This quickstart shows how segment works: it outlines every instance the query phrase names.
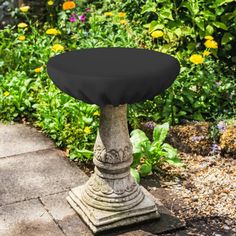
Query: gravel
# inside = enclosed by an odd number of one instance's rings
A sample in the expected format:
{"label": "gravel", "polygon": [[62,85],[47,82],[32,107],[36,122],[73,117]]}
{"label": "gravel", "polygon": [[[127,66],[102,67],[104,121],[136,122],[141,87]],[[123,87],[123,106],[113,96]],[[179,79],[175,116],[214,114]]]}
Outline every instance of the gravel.
{"label": "gravel", "polygon": [[217,156],[202,156],[190,154],[180,153],[182,160],[186,165],[186,168],[180,168],[165,166],[162,168],[166,171],[159,175],[161,186],[170,192],[173,197],[171,205],[169,207],[178,217],[186,222],[186,230],[164,235],[215,235],[213,236],[220,235],[236,235],[236,159]]}

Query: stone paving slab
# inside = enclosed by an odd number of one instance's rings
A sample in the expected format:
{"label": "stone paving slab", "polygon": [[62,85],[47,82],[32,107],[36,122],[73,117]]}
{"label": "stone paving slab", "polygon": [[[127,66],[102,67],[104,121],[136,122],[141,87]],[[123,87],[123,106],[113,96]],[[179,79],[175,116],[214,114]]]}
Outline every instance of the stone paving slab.
{"label": "stone paving slab", "polygon": [[15,124],[11,125],[1,124],[0,122],[0,158],[3,157],[20,154],[23,153],[35,151],[44,149],[53,148],[54,146],[53,142],[48,138],[37,130],[36,128],[28,126],[21,124]]}
{"label": "stone paving slab", "polygon": [[59,228],[45,209],[38,199],[26,201],[0,207],[0,236],[64,236],[63,232]]}
{"label": "stone paving slab", "polygon": [[0,180],[1,184],[0,191],[0,206],[6,204],[47,195],[64,191],[69,190],[69,188],[74,187],[85,182],[88,177],[73,163],[71,163],[65,158],[60,150],[53,149],[51,150],[45,150],[27,153],[0,159]]}
{"label": "stone paving slab", "polygon": [[[69,161],[60,150],[56,149],[50,139],[49,139],[35,129],[21,124],[11,125],[4,125],[0,124],[0,236],[78,236],[93,236],[91,232],[77,214],[71,207],[66,200],[69,190],[86,182],[89,178],[78,167],[75,163]],[[119,236],[141,236],[156,235],[159,233],[181,227],[182,225],[179,220],[175,217],[163,206],[157,201],[158,206],[162,219],[125,227],[119,229],[101,233],[100,235]]]}
{"label": "stone paving slab", "polygon": [[[86,225],[70,206],[66,201],[66,197],[69,193],[61,193],[57,194],[44,197],[40,198],[45,207],[52,216],[63,231],[67,236],[75,236],[80,235],[87,236],[91,236],[93,235]],[[131,225],[117,229],[113,229],[109,231],[105,232],[98,233],[97,235],[110,236],[132,236],[130,235],[140,236],[155,235],[166,232],[183,227],[183,223],[176,217],[166,208],[161,203],[159,200],[154,198],[160,214],[162,218],[147,222]],[[149,194],[149,196],[154,197]]]}
{"label": "stone paving slab", "polygon": [[61,193],[40,198],[45,207],[50,213],[66,235],[69,236],[79,236],[77,235],[86,236],[91,236],[93,235],[86,225],[83,222],[77,214],[70,206],[66,200],[67,195],[68,197],[68,192],[65,193]]}

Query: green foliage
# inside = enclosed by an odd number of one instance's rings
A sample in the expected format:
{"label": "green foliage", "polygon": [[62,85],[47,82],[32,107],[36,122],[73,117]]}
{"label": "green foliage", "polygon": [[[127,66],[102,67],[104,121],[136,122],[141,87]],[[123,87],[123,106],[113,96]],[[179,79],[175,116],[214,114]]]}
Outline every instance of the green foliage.
{"label": "green foliage", "polygon": [[153,120],[157,122],[163,121],[167,121],[171,123],[180,123],[183,119],[200,121],[207,120],[212,121],[223,113],[226,119],[236,115],[236,82],[232,73],[225,74],[222,70],[227,69],[227,65],[223,64],[226,67],[222,68],[217,62],[216,64],[214,60],[206,58],[204,64],[194,66],[190,69],[187,67],[182,67],[181,72],[174,84],[164,93],[154,98],[153,101],[147,101],[141,104],[137,104],[130,106],[129,113],[131,125],[137,129],[140,120]]}
{"label": "green foliage", "polygon": [[[234,1],[220,0],[208,2],[203,0],[177,1],[150,0],[84,1],[76,1],[76,8],[71,10],[63,11],[61,1],[57,0],[52,6],[45,5],[48,14],[46,23],[33,22],[31,8],[28,13],[16,12],[20,17],[20,21],[28,24],[27,28],[19,28],[15,25],[6,27],[0,31],[0,120],[19,120],[26,117],[40,127],[55,141],[57,145],[66,150],[71,159],[79,158],[85,160],[92,158],[92,150],[98,124],[98,108],[76,100],[64,94],[53,85],[46,72],[46,64],[49,58],[57,54],[53,49],[53,45],[58,44],[62,45],[65,51],[83,48],[106,47],[128,47],[152,49],[174,55],[181,61],[181,72],[172,87],[151,101],[130,105],[128,117],[129,122],[134,129],[138,128],[141,120],[152,120],[159,122],[179,123],[183,120],[215,120],[224,113],[226,119],[236,115],[235,68],[232,63],[234,59],[232,46],[235,41],[235,18]],[[137,146],[134,155],[138,156],[145,151],[153,162],[147,161],[141,165],[139,170],[142,175],[149,173],[153,166],[160,163],[164,160],[170,163],[176,158],[167,159],[176,154],[167,144],[163,144],[167,130],[163,126],[162,131],[156,131],[154,143],[151,143],[143,133],[136,131],[132,138],[137,139],[135,143],[143,143],[147,146]],[[207,49],[212,55],[203,56],[204,46],[204,36],[212,35],[218,44],[218,49]],[[194,64],[188,60],[193,53],[201,54],[204,60],[203,64]],[[62,33],[55,35],[50,35],[46,33],[49,28],[54,28]],[[163,31],[163,36],[154,39],[151,35],[156,30]],[[75,13],[77,19],[74,23],[68,20]],[[140,165],[141,157],[134,160],[134,166]],[[85,14],[87,19],[83,23],[78,17]],[[127,15],[120,16],[118,12],[125,12]],[[110,16],[104,12],[111,12]],[[19,40],[22,35],[25,39]],[[168,152],[168,157],[163,154]],[[90,11],[85,10],[90,7]]]}
{"label": "green foliage", "polygon": [[149,0],[145,1],[127,1],[124,5],[123,10],[134,8],[135,12],[130,12],[129,16],[138,24],[143,24],[146,29],[145,33],[149,34],[155,30],[163,30],[164,34],[163,39],[159,40],[157,45],[152,45],[152,47],[167,53],[178,51],[179,52],[186,48],[191,52],[197,49],[201,49],[203,45],[199,44],[199,40],[203,40],[204,37],[208,35],[214,35],[216,39],[220,44],[220,50],[214,55],[227,60],[231,60],[231,63],[236,61],[235,54],[233,58],[233,46],[235,43],[236,17],[235,2],[231,0],[203,1],[205,0],[176,1],[166,0]]}
{"label": "green foliage", "polygon": [[133,170],[136,168],[141,176],[145,176],[151,173],[153,168],[156,166],[160,166],[164,161],[172,165],[177,166],[183,166],[178,156],[177,151],[170,145],[164,142],[167,136],[169,128],[169,123],[165,123],[161,125],[157,125],[154,129],[153,136],[153,142],[151,142],[143,131],[136,129],[131,132],[131,140],[133,147],[133,152],[134,160],[132,166]]}
{"label": "green foliage", "polygon": [[34,105],[35,111],[36,124],[55,141],[56,145],[62,148],[67,148],[69,151],[69,155],[71,159],[79,158],[83,160],[92,159],[92,152],[93,144],[95,140],[98,123],[98,121],[94,113],[97,109],[97,105],[90,105],[76,100],[58,90],[51,81],[46,89],[40,93],[39,98],[39,103]]}
{"label": "green foliage", "polygon": [[132,176],[136,182],[137,183],[139,184],[140,182],[140,176],[137,170],[133,168],[130,168],[130,171]]}

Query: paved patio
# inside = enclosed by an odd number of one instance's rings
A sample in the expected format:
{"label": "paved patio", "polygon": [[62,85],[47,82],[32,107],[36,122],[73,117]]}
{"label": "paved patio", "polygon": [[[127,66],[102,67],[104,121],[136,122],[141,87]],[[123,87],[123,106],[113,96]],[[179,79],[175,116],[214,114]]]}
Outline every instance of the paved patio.
{"label": "paved patio", "polygon": [[[88,178],[86,174],[78,168],[79,167],[65,157],[63,152],[57,149],[54,145],[52,141],[35,128],[21,124],[16,124],[10,125],[0,124],[0,236],[79,236],[88,236],[93,234],[91,232],[66,201],[66,197],[70,189],[86,182]],[[178,219],[171,214],[158,200],[156,200],[161,216],[161,220],[124,228],[116,232],[104,233],[101,235],[153,235],[178,228],[182,226]]]}

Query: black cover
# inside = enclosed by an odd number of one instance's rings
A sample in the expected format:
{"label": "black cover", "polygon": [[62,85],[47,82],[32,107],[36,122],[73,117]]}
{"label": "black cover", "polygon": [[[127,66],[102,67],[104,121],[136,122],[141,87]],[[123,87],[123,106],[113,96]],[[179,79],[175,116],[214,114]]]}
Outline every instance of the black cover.
{"label": "black cover", "polygon": [[108,104],[116,105],[128,103],[129,104],[143,101],[147,99],[151,99],[162,92],[172,84],[180,70],[180,66],[178,60],[169,55],[145,49],[123,48],[94,48],[92,49],[83,49],[64,53],[51,58],[47,65],[47,70],[49,75],[58,88],[70,95],[85,102],[102,106]]}

